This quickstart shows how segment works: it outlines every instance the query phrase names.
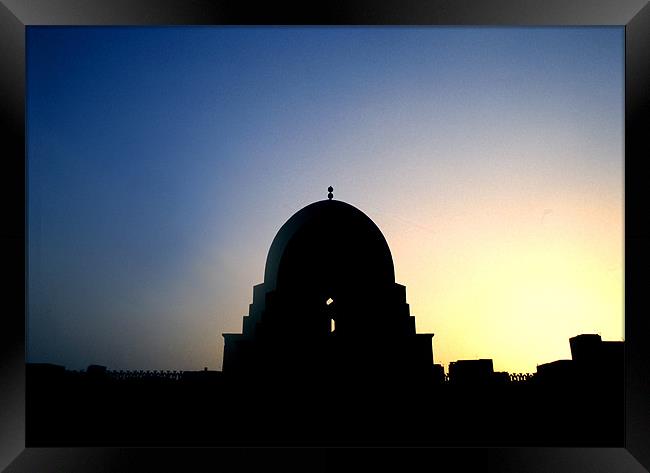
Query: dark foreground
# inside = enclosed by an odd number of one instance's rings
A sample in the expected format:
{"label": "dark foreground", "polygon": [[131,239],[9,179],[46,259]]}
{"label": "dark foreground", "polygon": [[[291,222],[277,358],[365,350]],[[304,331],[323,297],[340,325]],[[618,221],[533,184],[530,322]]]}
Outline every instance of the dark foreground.
{"label": "dark foreground", "polygon": [[48,446],[432,446],[581,446],[623,447],[624,404],[622,383],[576,382],[551,385],[534,382],[474,385],[377,383],[361,379],[348,379],[335,384],[321,380],[271,379],[250,384],[226,378],[219,373],[198,374],[193,379],[121,379],[62,371],[54,373],[27,368],[27,445],[31,447]]}

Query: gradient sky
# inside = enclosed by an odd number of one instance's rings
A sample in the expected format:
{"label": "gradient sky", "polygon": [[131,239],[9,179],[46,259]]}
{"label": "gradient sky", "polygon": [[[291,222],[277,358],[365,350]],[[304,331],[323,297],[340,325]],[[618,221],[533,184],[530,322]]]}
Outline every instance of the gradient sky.
{"label": "gradient sky", "polygon": [[568,338],[581,333],[600,333],[605,340],[624,339],[623,242],[624,27],[534,28],[400,28],[27,27],[27,124],[29,240],[28,362],[54,362],[77,370],[95,362],[116,369],[221,369],[224,332],[239,332],[252,297],[252,285],[262,282],[266,253],[277,230],[297,209],[326,197],[326,187],[333,184],[335,197],[359,208],[376,222],[390,244],[398,282],[405,285],[418,332],[434,332],[434,360],[445,365],[457,359],[493,358],[495,370],[534,372],[537,364],[570,357]]}

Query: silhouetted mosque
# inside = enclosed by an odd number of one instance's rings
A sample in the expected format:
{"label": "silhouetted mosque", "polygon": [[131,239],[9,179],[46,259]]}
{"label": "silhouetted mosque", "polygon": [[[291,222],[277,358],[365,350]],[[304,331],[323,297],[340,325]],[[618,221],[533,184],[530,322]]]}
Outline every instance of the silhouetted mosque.
{"label": "silhouetted mosque", "polygon": [[410,315],[405,286],[396,283],[393,262],[389,246],[376,224],[364,213],[350,204],[334,200],[330,186],[327,200],[315,202],[296,212],[279,230],[272,243],[267,256],[263,283],[254,286],[253,301],[243,321],[243,333],[225,335],[223,374],[259,377],[270,373],[276,379],[283,376],[304,378],[325,376],[329,379],[348,376],[367,380],[404,381],[429,378],[433,371],[432,334],[416,334],[414,317]]}
{"label": "silhouetted mosque", "polygon": [[269,249],[263,283],[254,286],[252,303],[240,334],[225,334],[223,371],[111,371],[100,365],[90,365],[85,372],[70,371],[59,365],[28,363],[26,373],[27,436],[31,446],[184,445],[326,445],[399,445],[405,442],[434,445],[623,446],[623,342],[607,342],[592,333],[570,338],[572,358],[538,366],[536,374],[495,372],[492,359],[451,361],[447,379],[442,366],[433,363],[432,334],[417,334],[406,298],[406,287],[396,283],[392,257],[385,238],[370,218],[353,206],[333,199],[331,187],[327,200],[316,202],[298,211],[280,228]]}

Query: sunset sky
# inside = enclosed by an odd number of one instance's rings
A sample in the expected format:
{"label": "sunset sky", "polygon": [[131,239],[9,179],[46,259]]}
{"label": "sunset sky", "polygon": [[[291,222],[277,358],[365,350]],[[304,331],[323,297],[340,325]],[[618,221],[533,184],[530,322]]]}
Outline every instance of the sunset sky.
{"label": "sunset sky", "polygon": [[113,369],[221,369],[224,332],[239,332],[256,284],[262,282],[266,255],[275,233],[292,214],[309,203],[326,198],[328,185],[334,186],[334,196],[361,209],[379,226],[391,247],[398,282],[404,285],[418,332],[433,332],[434,362],[445,364],[458,359],[493,358],[496,371],[534,372],[537,364],[570,357],[568,338],[581,333],[600,333],[604,340],[624,339],[623,261],[624,27],[534,28],[399,28],[27,27],[28,278],[28,361],[58,363],[77,370],[95,362]]}

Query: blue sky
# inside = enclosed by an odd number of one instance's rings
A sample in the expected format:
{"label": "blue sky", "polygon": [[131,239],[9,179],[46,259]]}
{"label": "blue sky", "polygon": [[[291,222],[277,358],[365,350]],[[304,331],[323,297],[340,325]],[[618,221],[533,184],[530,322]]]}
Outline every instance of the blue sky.
{"label": "blue sky", "polygon": [[[238,332],[252,296],[252,286],[262,281],[266,252],[278,228],[299,208],[326,197],[326,186],[335,186],[335,196],[365,211],[383,230],[393,253],[398,281],[404,285],[420,331],[433,331],[435,360],[445,364],[458,358],[495,357],[495,368],[533,372],[535,364],[568,356],[568,335],[601,330],[604,338],[622,339],[622,264],[624,29],[620,27],[542,28],[410,28],[27,27],[27,116],[29,259],[28,361],[50,361],[79,369],[96,362],[117,369],[221,369],[222,332]],[[528,294],[529,289],[512,281],[534,280],[549,300],[564,301],[537,313]],[[522,346],[503,347],[503,334],[468,331],[501,317],[495,327],[512,327]],[[494,279],[518,292],[514,297],[483,297]],[[533,341],[544,325],[544,341]],[[494,266],[511,269],[495,275]]]}

